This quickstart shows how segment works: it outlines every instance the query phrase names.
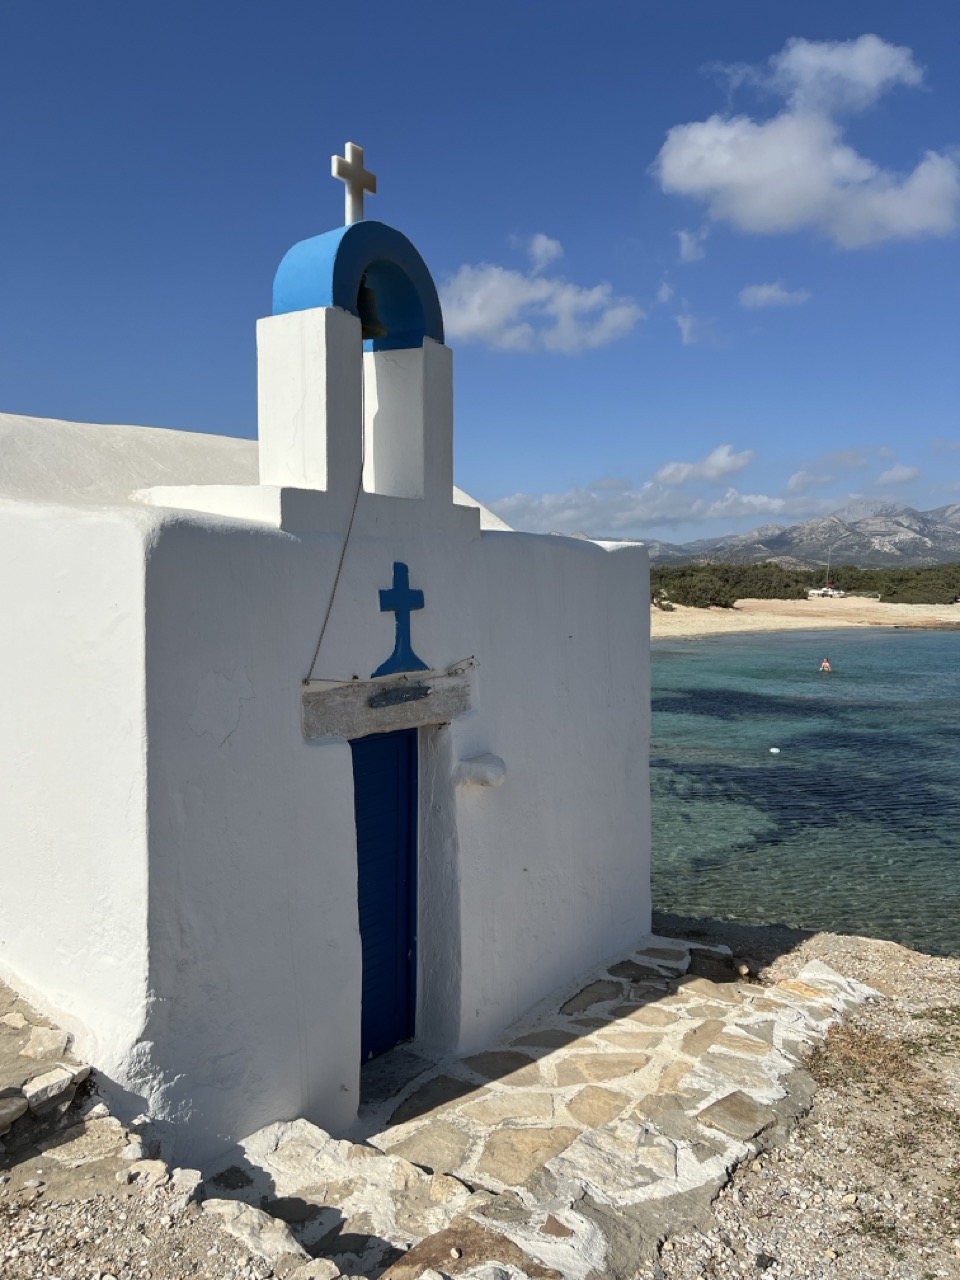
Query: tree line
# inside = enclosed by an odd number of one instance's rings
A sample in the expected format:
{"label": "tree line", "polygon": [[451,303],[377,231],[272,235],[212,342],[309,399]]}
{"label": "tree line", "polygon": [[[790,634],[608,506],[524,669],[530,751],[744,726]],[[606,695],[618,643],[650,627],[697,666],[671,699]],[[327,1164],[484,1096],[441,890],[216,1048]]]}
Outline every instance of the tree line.
{"label": "tree line", "polygon": [[[724,563],[651,566],[651,600],[662,608],[673,603],[697,607],[732,607],[737,599],[804,599],[811,588],[824,586],[826,576],[823,567],[809,570],[787,568],[775,562],[745,565]],[[887,603],[950,603],[960,599],[960,562],[923,568],[863,568],[853,565],[831,566],[829,581],[834,587],[849,593],[878,596]]]}

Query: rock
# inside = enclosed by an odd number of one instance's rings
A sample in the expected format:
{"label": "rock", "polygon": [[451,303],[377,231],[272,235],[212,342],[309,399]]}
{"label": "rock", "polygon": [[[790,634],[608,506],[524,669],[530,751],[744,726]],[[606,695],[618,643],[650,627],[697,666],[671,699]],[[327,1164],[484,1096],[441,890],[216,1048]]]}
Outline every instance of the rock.
{"label": "rock", "polygon": [[676,1142],[684,1142],[696,1144],[701,1138],[695,1119],[686,1112],[677,1098],[672,1095],[650,1095],[642,1100],[634,1109],[633,1114],[636,1118],[651,1122],[662,1135]]}
{"label": "rock", "polygon": [[593,983],[584,988],[560,1007],[561,1014],[571,1014],[581,1012],[599,1003],[621,998],[623,994],[623,987],[619,982],[602,980]]}
{"label": "rock", "polygon": [[734,1091],[703,1109],[696,1117],[699,1123],[721,1131],[741,1141],[748,1141],[773,1124],[775,1118],[769,1109],[764,1107],[740,1091]]}
{"label": "rock", "polygon": [[575,1033],[565,1030],[550,1028],[546,1028],[526,1034],[513,1041],[513,1045],[519,1047],[523,1046],[553,1048],[561,1048],[573,1043],[582,1038]]}
{"label": "rock", "polygon": [[628,1095],[598,1086],[587,1086],[566,1103],[567,1111],[576,1121],[590,1128],[596,1128],[608,1122],[623,1111],[630,1104],[631,1100]]}
{"label": "rock", "polygon": [[691,1057],[698,1057],[714,1044],[725,1030],[725,1023],[717,1020],[707,1020],[687,1033],[681,1041],[680,1046],[681,1051]]}
{"label": "rock", "polygon": [[769,1089],[771,1084],[769,1077],[764,1073],[759,1063],[746,1058],[726,1053],[718,1053],[712,1050],[700,1059],[700,1068],[716,1073],[721,1078],[744,1088],[755,1089]]}
{"label": "rock", "polygon": [[661,970],[653,964],[644,964],[628,959],[610,966],[608,972],[614,977],[627,979],[633,982],[642,982],[648,979],[662,977]]}
{"label": "rock", "polygon": [[20,1052],[21,1056],[37,1059],[58,1059],[66,1052],[69,1042],[69,1037],[66,1033],[54,1028],[33,1027],[25,1045]]}
{"label": "rock", "polygon": [[766,1057],[770,1051],[770,1045],[753,1037],[752,1035],[740,1033],[736,1034],[728,1030],[722,1033],[715,1041],[715,1048],[741,1054],[757,1057]]}
{"label": "rock", "polygon": [[553,1113],[553,1101],[551,1095],[544,1092],[512,1090],[502,1093],[491,1093],[486,1097],[464,1105],[461,1109],[462,1115],[485,1124],[496,1124],[510,1118],[531,1119],[549,1119]]}
{"label": "rock", "polygon": [[75,1084],[73,1071],[62,1065],[58,1066],[34,1078],[23,1085],[23,1093],[31,1111],[37,1111],[54,1104],[63,1098]]}
{"label": "rock", "polygon": [[779,990],[792,995],[799,995],[805,999],[823,1003],[831,1003],[831,993],[823,988],[813,986],[797,979],[785,979],[775,984],[774,990]]}
{"label": "rock", "polygon": [[0,1024],[14,1030],[20,1030],[27,1025],[25,1017],[18,1011],[13,1011],[0,1016]]}
{"label": "rock", "polygon": [[689,1074],[692,1069],[689,1063],[679,1061],[668,1064],[664,1070],[657,1085],[657,1092],[670,1094],[679,1090],[682,1080]]}
{"label": "rock", "polygon": [[740,993],[736,984],[731,982],[717,983],[707,978],[702,977],[682,978],[679,990],[684,996],[696,996],[716,1002],[729,1005],[740,1003]]}
{"label": "rock", "polygon": [[203,1175],[199,1170],[190,1168],[175,1168],[170,1175],[170,1182],[171,1190],[175,1190],[191,1198],[195,1196],[203,1181]]}
{"label": "rock", "polygon": [[628,1076],[644,1068],[650,1061],[649,1055],[641,1053],[585,1053],[573,1055],[558,1064],[556,1075],[557,1083],[562,1086],[579,1083],[599,1082]]}
{"label": "rock", "polygon": [[[433,1271],[443,1276],[459,1277],[492,1261],[504,1267],[513,1267],[533,1280],[563,1280],[560,1273],[537,1263],[527,1255],[511,1240],[492,1229],[468,1219],[463,1219],[426,1238],[414,1246],[383,1273],[381,1280],[421,1280],[425,1272]],[[458,1258],[452,1255],[454,1248],[460,1252]]]}
{"label": "rock", "polygon": [[814,959],[808,962],[797,976],[802,981],[825,986],[829,989],[834,989],[858,1002],[878,998],[881,994],[878,990],[855,979],[841,974],[821,960]]}
{"label": "rock", "polygon": [[572,1230],[561,1222],[552,1214],[548,1214],[543,1224],[540,1228],[541,1234],[564,1238],[570,1237],[574,1234]]}
{"label": "rock", "polygon": [[139,1161],[143,1159],[145,1154],[143,1143],[139,1138],[133,1138],[123,1149],[120,1154],[121,1159],[129,1161]]}
{"label": "rock", "polygon": [[0,1134],[6,1133],[17,1119],[28,1110],[28,1102],[20,1091],[9,1095],[0,1097]]}
{"label": "rock", "polygon": [[471,1139],[469,1134],[444,1121],[433,1121],[390,1148],[390,1155],[399,1156],[434,1173],[448,1173],[457,1169],[467,1153],[471,1144]]}
{"label": "rock", "polygon": [[170,1171],[164,1162],[160,1160],[140,1159],[132,1163],[126,1172],[126,1183],[136,1183],[140,1186],[146,1188],[163,1185],[169,1181]]}
{"label": "rock", "polygon": [[632,1023],[639,1023],[649,1027],[665,1027],[672,1026],[678,1022],[678,1017],[675,1013],[668,1009],[645,1005],[638,1007],[631,1005],[624,1005],[614,1010],[615,1016],[625,1019]]}
{"label": "rock", "polygon": [[691,956],[691,963],[687,973],[693,976],[706,978],[714,982],[723,983],[735,982],[741,976],[737,966],[730,955],[718,955],[706,951],[694,950]]}
{"label": "rock", "polygon": [[439,1076],[430,1080],[419,1088],[400,1104],[393,1113],[390,1120],[390,1125],[400,1125],[412,1119],[423,1117],[441,1109],[456,1101],[472,1097],[478,1098],[485,1095],[486,1091],[469,1082],[451,1076]]}
{"label": "rock", "polygon": [[446,1204],[462,1198],[465,1187],[457,1178],[435,1173],[431,1179],[429,1189],[429,1199],[433,1202],[439,1204]]}
{"label": "rock", "polygon": [[658,1031],[645,1031],[640,1027],[634,1027],[630,1024],[615,1024],[613,1028],[607,1027],[598,1031],[598,1040],[604,1044],[631,1051],[655,1049],[661,1044],[663,1037]]}
{"label": "rock", "polygon": [[124,1130],[119,1121],[109,1116],[91,1119],[87,1116],[83,1121],[68,1128],[39,1144],[41,1150],[49,1159],[68,1168],[75,1168],[111,1156],[118,1155],[124,1140]]}
{"label": "rock", "polygon": [[313,1259],[286,1273],[285,1280],[336,1280],[340,1275],[340,1269],[335,1263],[327,1259]]}
{"label": "rock", "polygon": [[488,1080],[494,1080],[512,1087],[536,1085],[540,1083],[539,1067],[527,1055],[507,1050],[494,1050],[462,1059],[463,1065]]}
{"label": "rock", "polygon": [[477,1166],[479,1176],[493,1178],[506,1186],[521,1187],[552,1158],[568,1147],[579,1135],[579,1130],[568,1127],[555,1126],[547,1128],[513,1128],[496,1130],[488,1138]]}
{"label": "rock", "polygon": [[308,1258],[306,1250],[297,1242],[286,1225],[262,1211],[236,1201],[221,1199],[213,1199],[203,1202],[202,1211],[217,1218],[225,1231],[239,1240],[253,1253],[271,1263],[275,1263],[287,1254]]}

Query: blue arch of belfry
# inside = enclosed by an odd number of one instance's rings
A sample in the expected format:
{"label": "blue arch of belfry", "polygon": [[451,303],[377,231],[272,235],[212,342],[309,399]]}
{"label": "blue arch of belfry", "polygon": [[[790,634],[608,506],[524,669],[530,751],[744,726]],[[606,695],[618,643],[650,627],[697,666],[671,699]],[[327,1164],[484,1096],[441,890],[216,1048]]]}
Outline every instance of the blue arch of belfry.
{"label": "blue arch of belfry", "polygon": [[374,351],[422,347],[424,336],[443,343],[443,319],[436,287],[427,267],[414,245],[401,233],[381,222],[364,220],[297,243],[286,253],[274,277],[273,308],[274,315],[321,307],[338,307],[358,316],[358,294],[365,275],[367,286],[374,288],[379,315],[388,333],[369,344]]}

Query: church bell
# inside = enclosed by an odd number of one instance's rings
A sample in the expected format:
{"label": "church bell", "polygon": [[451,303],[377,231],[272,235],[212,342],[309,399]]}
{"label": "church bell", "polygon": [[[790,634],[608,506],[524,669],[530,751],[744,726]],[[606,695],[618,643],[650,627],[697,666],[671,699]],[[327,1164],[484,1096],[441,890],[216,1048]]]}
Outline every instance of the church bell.
{"label": "church bell", "polygon": [[362,327],[362,338],[365,340],[385,337],[388,333],[388,329],[384,325],[378,313],[375,290],[367,284],[367,279],[365,274],[360,283],[357,302],[357,308]]}

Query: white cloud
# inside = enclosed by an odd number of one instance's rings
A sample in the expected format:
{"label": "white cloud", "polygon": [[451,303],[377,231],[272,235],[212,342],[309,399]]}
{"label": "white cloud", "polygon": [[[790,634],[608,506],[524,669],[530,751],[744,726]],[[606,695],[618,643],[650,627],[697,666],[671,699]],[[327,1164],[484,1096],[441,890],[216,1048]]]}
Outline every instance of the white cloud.
{"label": "white cloud", "polygon": [[909,48],[891,45],[874,34],[866,34],[854,40],[814,42],[799,38],[790,39],[783,50],[770,59],[772,71],[771,84],[785,95],[792,106],[800,110],[838,111],[843,109],[862,110],[876,102],[882,94],[897,84],[916,86],[923,82],[923,70],[916,62]]}
{"label": "white cloud", "polygon": [[680,230],[676,233],[679,241],[679,260],[683,263],[688,263],[699,260],[705,257],[704,243],[708,234],[709,229],[705,227],[697,231]]}
{"label": "white cloud", "polygon": [[848,249],[891,240],[952,233],[960,220],[960,167],[954,157],[930,150],[906,176],[882,168],[847,145],[832,114],[844,107],[867,107],[895,83],[918,85],[923,75],[909,51],[890,45],[872,35],[844,43],[792,41],[771,60],[771,74],[737,71],[740,79],[752,77],[786,98],[786,107],[770,120],[758,121],[744,115],[713,115],[707,120],[674,126],[668,132],[654,167],[664,192],[688,196],[705,204],[711,217],[750,234],[773,234],[812,229]]}
{"label": "white cloud", "polygon": [[895,484],[906,483],[915,479],[921,475],[921,471],[918,467],[901,464],[897,464],[882,473],[877,477],[877,484]]}
{"label": "white cloud", "polygon": [[695,345],[698,340],[698,329],[696,317],[688,313],[681,313],[674,317],[677,324],[680,330],[682,345]]}
{"label": "white cloud", "polygon": [[805,469],[801,469],[792,474],[789,478],[786,485],[786,492],[793,494],[804,493],[815,487],[819,487],[832,482],[836,478],[829,474],[817,474]]}
{"label": "white cloud", "polygon": [[659,287],[656,296],[656,301],[661,304],[669,302],[673,298],[675,291],[673,286],[669,282],[663,281]]}
{"label": "white cloud", "polygon": [[690,303],[682,297],[678,303],[683,309],[673,317],[680,331],[681,342],[683,346],[704,345],[714,347],[724,346],[724,340],[717,334],[715,321],[709,317],[704,318],[696,316],[689,310]]}
{"label": "white cloud", "polygon": [[837,508],[837,500],[796,496],[786,497],[755,493],[743,493],[729,487],[719,498],[690,497],[682,490],[652,481],[622,490],[610,490],[594,484],[560,493],[537,495],[519,493],[487,504],[514,528],[542,533],[583,531],[594,536],[639,536],[645,530],[721,520],[730,521],[740,517],[797,520],[830,513]]}
{"label": "white cloud", "polygon": [[718,446],[698,462],[673,462],[666,464],[655,473],[655,481],[665,485],[681,485],[693,480],[716,480],[740,471],[750,463],[756,455],[754,450],[745,450],[739,453],[734,453],[731,445],[726,444]]}
{"label": "white cloud", "polygon": [[491,264],[463,265],[445,281],[440,289],[446,333],[453,340],[482,342],[493,348],[520,351],[544,350],[573,355],[610,344],[629,332],[645,314],[631,299],[614,295],[611,284],[605,282],[591,287],[576,286],[560,277],[542,275],[543,269],[563,253],[560,243],[540,233],[529,243],[532,269],[527,273]]}
{"label": "white cloud", "polygon": [[560,242],[542,233],[536,233],[530,242],[529,249],[533,270],[538,273],[552,262],[563,256],[564,251]]}
{"label": "white cloud", "polygon": [[830,452],[824,455],[824,461],[830,466],[837,468],[860,468],[866,466],[869,460],[866,450],[858,448],[851,448],[843,450]]}
{"label": "white cloud", "polygon": [[789,291],[781,280],[771,283],[745,286],[738,295],[740,304],[745,308],[752,309],[802,305],[810,299],[809,291],[802,289]]}

